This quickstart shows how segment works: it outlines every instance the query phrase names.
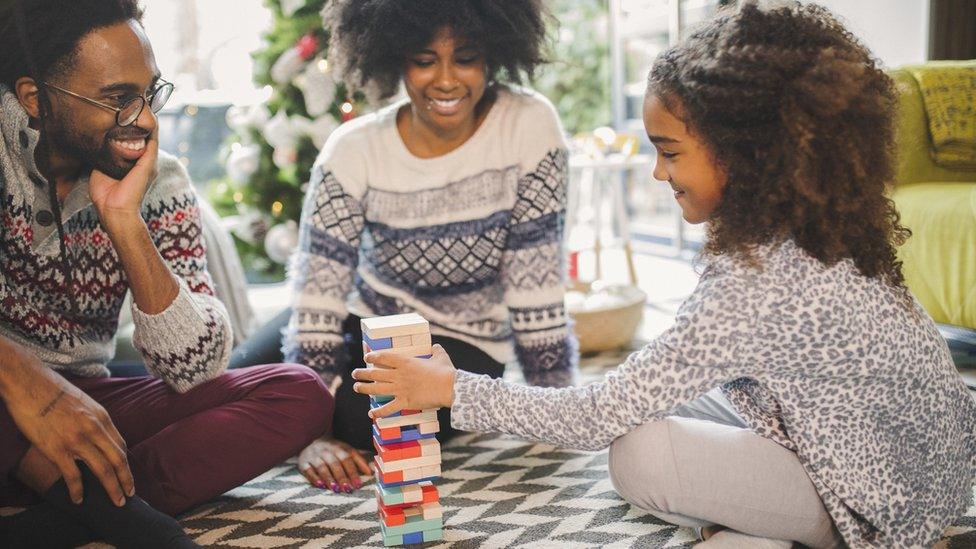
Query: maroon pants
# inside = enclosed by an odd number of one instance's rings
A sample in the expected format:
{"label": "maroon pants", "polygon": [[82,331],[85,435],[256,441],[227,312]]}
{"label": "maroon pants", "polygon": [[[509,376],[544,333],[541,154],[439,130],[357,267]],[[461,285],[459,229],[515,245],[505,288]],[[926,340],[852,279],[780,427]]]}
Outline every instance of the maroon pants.
{"label": "maroon pants", "polygon": [[[217,496],[251,479],[297,453],[312,440],[323,433],[332,420],[333,399],[317,374],[302,365],[278,364],[232,370],[183,394],[171,390],[162,381],[148,377],[124,378],[69,378],[72,382],[104,407],[127,444],[129,464],[134,477],[137,494],[158,510],[174,515]],[[17,428],[4,405],[0,405],[0,480],[9,479],[30,445]]]}

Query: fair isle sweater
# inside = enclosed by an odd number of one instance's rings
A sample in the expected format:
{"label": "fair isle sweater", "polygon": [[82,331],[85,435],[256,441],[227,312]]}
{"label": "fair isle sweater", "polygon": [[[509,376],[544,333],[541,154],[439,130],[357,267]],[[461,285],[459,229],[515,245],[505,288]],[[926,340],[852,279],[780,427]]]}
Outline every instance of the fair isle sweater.
{"label": "fair isle sweater", "polygon": [[283,350],[286,360],[311,365],[330,383],[349,361],[340,326],[350,312],[363,317],[417,311],[430,322],[432,333],[467,341],[501,363],[517,357],[527,382],[537,385],[564,386],[573,382],[577,352],[564,307],[564,265],[562,243],[567,177],[567,148],[555,110],[542,96],[527,90],[502,88],[485,119],[472,137],[455,150],[436,158],[422,159],[410,154],[397,131],[396,116],[404,101],[344,124],[331,136],[316,161],[302,216],[299,247],[289,267],[293,290],[293,315],[284,333]]}
{"label": "fair isle sweater", "polygon": [[[122,265],[90,199],[87,176],[78,181],[63,201],[62,217],[70,278],[61,266],[59,235],[51,213],[47,181],[34,162],[39,133],[28,126],[28,117],[13,94],[0,85],[0,133],[0,335],[24,347],[44,364],[64,374],[86,377],[109,376],[106,364],[113,356],[119,316],[128,285]],[[202,229],[196,197],[184,167],[174,158],[161,152],[158,161],[158,174],[151,183],[143,200],[142,215],[160,255],[178,280],[180,292],[166,310],[154,315],[145,314],[133,303],[134,344],[142,354],[148,371],[181,393],[220,374],[227,366],[232,344],[231,324],[223,306],[214,296],[213,283],[206,269]]]}
{"label": "fair isle sweater", "polygon": [[827,267],[790,241],[757,249],[758,266],[726,256],[710,261],[692,295],[680,306],[674,326],[633,355],[601,382],[578,388],[552,389],[521,387],[460,371],[457,375],[451,421],[458,430],[499,431],[570,447],[598,450],[645,422],[663,418],[676,408],[719,386],[754,431],[795,452],[845,541],[852,548],[929,547],[969,506],[976,469],[976,407],[933,321],[914,299],[878,279],[863,277],[849,259]]}

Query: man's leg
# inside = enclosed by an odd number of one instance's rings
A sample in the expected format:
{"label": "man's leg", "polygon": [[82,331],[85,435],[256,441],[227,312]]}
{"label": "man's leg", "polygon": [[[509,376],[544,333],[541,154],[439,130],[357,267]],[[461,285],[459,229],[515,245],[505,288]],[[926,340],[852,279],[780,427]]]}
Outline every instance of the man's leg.
{"label": "man's leg", "polygon": [[704,401],[691,404],[677,412],[698,417],[708,417],[712,421],[675,416],[645,424],[616,440],[610,448],[609,470],[614,486],[624,499],[666,521],[683,526],[706,526],[718,524],[739,532],[763,538],[797,541],[813,547],[835,547],[841,545],[840,538],[811,481],[794,453],[736,423],[741,421],[719,393],[709,393]]}
{"label": "man's leg", "polygon": [[309,442],[323,433],[331,418],[333,407],[332,399],[318,375],[304,366],[280,364],[232,370],[183,394],[176,393],[159,380],[148,378],[77,379],[73,381],[103,406],[126,441],[137,493],[158,510],[174,515],[219,495],[247,481],[297,453]]}

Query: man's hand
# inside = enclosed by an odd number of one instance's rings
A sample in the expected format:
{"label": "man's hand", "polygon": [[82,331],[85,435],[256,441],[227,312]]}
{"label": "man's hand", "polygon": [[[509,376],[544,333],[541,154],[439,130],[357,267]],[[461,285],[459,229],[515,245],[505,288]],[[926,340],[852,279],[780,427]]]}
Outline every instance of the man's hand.
{"label": "man's hand", "polygon": [[153,132],[147,139],[145,152],[137,161],[135,165],[123,179],[117,180],[97,170],[91,173],[89,183],[89,195],[104,225],[111,230],[113,223],[117,218],[128,219],[141,215],[142,202],[150,182],[154,179],[157,170],[158,142],[157,131]]}
{"label": "man's hand", "polygon": [[398,355],[390,351],[373,351],[364,357],[365,362],[374,367],[357,369],[352,372],[352,377],[358,381],[353,387],[355,392],[370,395],[392,395],[394,399],[380,407],[368,412],[371,418],[385,417],[404,409],[424,409],[442,407],[449,407],[453,404],[456,370],[449,357],[440,345],[435,344],[432,348],[432,356],[428,359],[411,358]]}
{"label": "man's hand", "polygon": [[103,407],[55,372],[46,367],[25,351],[0,339],[0,349],[5,355],[2,366],[3,376],[0,394],[20,432],[49,460],[60,470],[74,503],[82,503],[83,487],[75,460],[83,460],[96,475],[113,501],[122,506],[125,502],[125,495],[135,495],[134,482],[126,457],[125,443]]}

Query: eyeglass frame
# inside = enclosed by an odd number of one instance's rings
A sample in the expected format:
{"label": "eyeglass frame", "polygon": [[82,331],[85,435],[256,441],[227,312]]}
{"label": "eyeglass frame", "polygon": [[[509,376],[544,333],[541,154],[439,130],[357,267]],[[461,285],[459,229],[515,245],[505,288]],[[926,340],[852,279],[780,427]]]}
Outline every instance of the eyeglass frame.
{"label": "eyeglass frame", "polygon": [[[140,95],[126,101],[119,108],[84,96],[77,93],[46,82],[41,82],[45,87],[49,87],[96,106],[116,112],[116,125],[120,127],[128,127],[135,123],[141,115],[146,106],[150,104],[150,109],[154,114],[160,112],[157,110],[152,110],[151,104],[156,95],[164,88],[168,86],[170,89],[170,95],[175,89],[175,85],[160,78],[157,81],[157,86],[148,94]],[[131,121],[126,124],[121,124],[119,120],[123,110],[134,101],[141,101],[141,106]],[[160,111],[170,99],[167,96],[167,101],[158,107]]]}

